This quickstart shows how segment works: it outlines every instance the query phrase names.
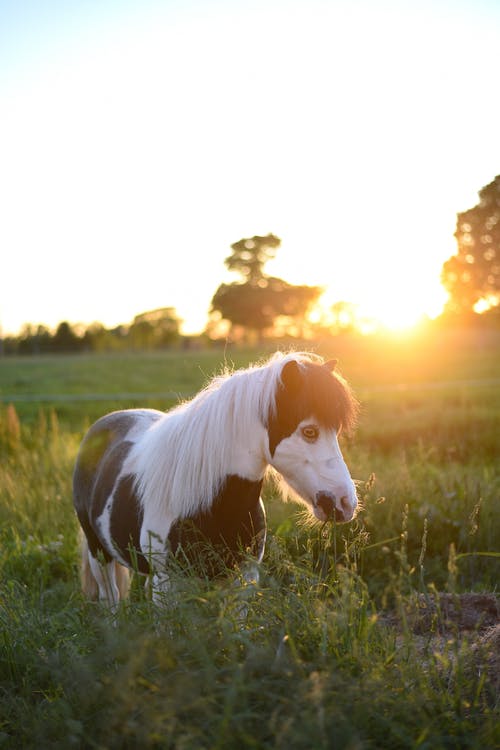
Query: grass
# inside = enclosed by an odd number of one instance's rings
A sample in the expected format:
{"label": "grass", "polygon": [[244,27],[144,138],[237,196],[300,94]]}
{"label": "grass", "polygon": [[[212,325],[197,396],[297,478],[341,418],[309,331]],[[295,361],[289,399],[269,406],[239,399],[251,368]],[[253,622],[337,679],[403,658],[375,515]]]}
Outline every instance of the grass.
{"label": "grass", "polygon": [[[270,486],[265,493],[271,529],[259,587],[250,591],[229,583],[216,585],[173,569],[177,601],[158,614],[137,580],[115,623],[102,607],[82,601],[78,583],[77,527],[71,505],[71,472],[79,441],[88,423],[111,407],[129,405],[111,396],[109,401],[19,402],[0,411],[0,747],[17,748],[491,748],[500,744],[497,694],[479,632],[449,632],[439,641],[439,617],[424,636],[415,634],[406,615],[419,593],[428,598],[436,590],[454,593],[496,591],[499,570],[498,459],[496,446],[500,397],[492,381],[496,356],[492,341],[441,333],[447,339],[422,339],[407,343],[337,340],[334,352],[362,398],[363,408],[358,433],[342,442],[346,459],[360,486],[364,509],[355,523],[342,527],[303,524],[293,505],[277,501]],[[194,392],[221,363],[222,352],[178,352],[140,356],[91,356],[0,361],[0,388],[3,395]],[[238,365],[255,358],[255,351],[231,355]],[[248,618],[241,622],[241,598],[249,595]],[[164,401],[156,396],[148,404]]]}

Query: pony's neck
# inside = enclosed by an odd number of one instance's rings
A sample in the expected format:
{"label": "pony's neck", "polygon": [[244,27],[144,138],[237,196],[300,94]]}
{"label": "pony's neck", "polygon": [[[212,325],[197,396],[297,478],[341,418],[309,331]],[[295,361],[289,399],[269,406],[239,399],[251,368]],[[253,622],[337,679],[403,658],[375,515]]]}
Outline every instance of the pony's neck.
{"label": "pony's neck", "polygon": [[233,376],[219,386],[215,384],[190,402],[168,413],[144,435],[133,451],[134,471],[137,477],[138,496],[160,512],[167,511],[172,518],[183,518],[208,509],[229,475],[235,475],[251,481],[262,480],[269,462],[268,435],[263,416],[267,411],[259,403],[261,390],[254,378],[242,379]]}
{"label": "pony's neck", "polygon": [[230,470],[228,473],[237,475],[244,478],[254,480],[258,480],[262,479],[269,464],[268,434],[267,430],[261,423],[256,421],[255,425],[246,433],[246,440],[242,440],[234,441],[232,448],[231,457],[229,464]]}

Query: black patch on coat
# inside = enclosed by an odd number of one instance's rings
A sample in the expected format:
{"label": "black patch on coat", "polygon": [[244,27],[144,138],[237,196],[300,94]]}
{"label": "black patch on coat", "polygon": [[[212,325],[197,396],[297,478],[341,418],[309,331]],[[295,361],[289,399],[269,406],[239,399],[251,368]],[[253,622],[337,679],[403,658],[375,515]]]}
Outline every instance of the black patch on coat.
{"label": "black patch on coat", "polygon": [[100,516],[105,512],[105,506],[107,501],[113,492],[118,477],[133,444],[127,441],[123,441],[111,447],[107,452],[100,464],[96,476],[93,490],[92,501],[91,520],[95,523]]}
{"label": "black patch on coat", "polygon": [[277,446],[281,441],[294,433],[299,423],[309,417],[314,417],[323,427],[338,430],[343,427],[350,428],[356,419],[357,403],[345,381],[323,365],[311,363],[299,364],[292,359],[283,366],[282,379],[276,393],[276,410],[269,415],[268,425],[269,445],[270,452],[273,456]]}
{"label": "black patch on coat", "polygon": [[132,411],[115,412],[106,415],[93,424],[86,434],[80,448],[75,467],[73,479],[73,492],[74,504],[77,511],[90,514],[95,488],[99,480],[102,463],[106,461],[108,452],[119,444],[137,422],[137,418]]}
{"label": "black patch on coat", "polygon": [[91,553],[95,559],[100,553],[106,562],[110,562],[113,558],[101,542],[90,523],[86,514],[82,514],[78,511],[78,517],[83,531],[87,540],[88,546]]}
{"label": "black patch on coat", "polygon": [[109,414],[101,418],[90,428],[82,442],[75,467],[73,478],[73,496],[75,508],[82,528],[87,538],[90,551],[94,557],[101,552],[107,562],[113,558],[113,550],[107,548],[106,541],[100,538],[97,521],[104,511],[106,503],[113,491],[125,460],[132,446],[132,442],[123,440],[131,428],[143,422],[145,429],[153,422],[163,416],[162,412],[151,410],[128,410]]}
{"label": "black patch on coat", "polygon": [[228,475],[221,489],[215,498],[210,509],[193,517],[177,521],[172,527],[169,534],[169,541],[171,549],[181,563],[186,560],[196,572],[211,578],[227,573],[227,568],[233,568],[249,554],[258,558],[262,553],[264,548],[266,523],[264,507],[260,499],[262,480],[253,481],[234,475]]}
{"label": "black patch on coat", "polygon": [[120,479],[113,495],[110,523],[110,532],[112,540],[122,559],[133,569],[145,574],[150,574],[150,565],[140,549],[140,534],[143,518],[143,510],[134,491],[135,475],[126,475]]}

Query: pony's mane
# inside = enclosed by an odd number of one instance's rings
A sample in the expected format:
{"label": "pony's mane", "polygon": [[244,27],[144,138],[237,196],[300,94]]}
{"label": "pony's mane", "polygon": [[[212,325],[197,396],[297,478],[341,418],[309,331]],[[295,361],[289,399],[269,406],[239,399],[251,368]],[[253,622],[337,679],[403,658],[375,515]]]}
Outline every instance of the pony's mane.
{"label": "pony's mane", "polygon": [[[309,353],[285,353],[277,352],[266,362],[231,372],[227,370],[215,377],[194,397],[171,410],[152,425],[134,447],[132,457],[138,492],[141,498],[147,497],[149,505],[175,519],[208,509],[227,475],[230,458],[235,445],[248,445],[248,437],[259,424],[267,428],[270,415],[276,412],[276,396],[281,383],[281,373],[286,361],[295,360],[304,372],[323,362],[321,358]],[[338,404],[335,415],[336,426],[350,426],[355,418],[356,403],[345,381],[334,373],[335,393]]]}

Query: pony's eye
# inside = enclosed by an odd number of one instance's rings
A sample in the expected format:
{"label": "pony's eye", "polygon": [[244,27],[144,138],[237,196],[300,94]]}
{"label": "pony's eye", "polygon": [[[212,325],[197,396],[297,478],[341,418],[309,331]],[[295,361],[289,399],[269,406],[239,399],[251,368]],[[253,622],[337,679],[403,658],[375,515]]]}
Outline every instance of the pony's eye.
{"label": "pony's eye", "polygon": [[319,429],[314,425],[306,425],[301,429],[301,433],[304,439],[309,442],[313,442],[316,441],[319,435]]}

